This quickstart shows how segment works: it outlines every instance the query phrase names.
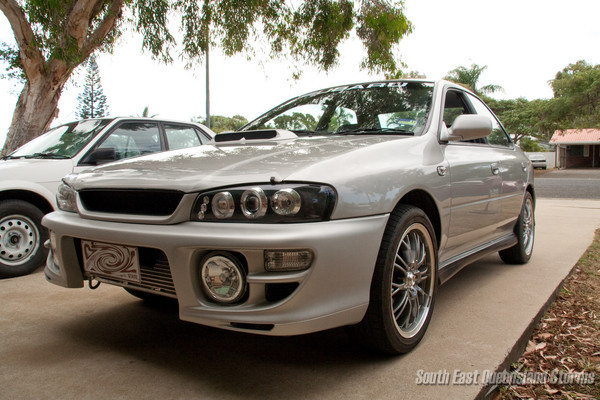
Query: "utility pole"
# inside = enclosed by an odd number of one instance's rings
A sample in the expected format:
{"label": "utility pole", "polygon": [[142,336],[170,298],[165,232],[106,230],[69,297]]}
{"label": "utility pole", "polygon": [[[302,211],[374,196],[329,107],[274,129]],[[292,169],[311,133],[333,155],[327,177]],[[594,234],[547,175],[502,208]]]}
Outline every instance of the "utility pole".
{"label": "utility pole", "polygon": [[209,51],[210,45],[207,39],[206,58],[206,125],[209,129],[211,125],[210,122],[210,84],[209,75],[210,77],[209,70]]}

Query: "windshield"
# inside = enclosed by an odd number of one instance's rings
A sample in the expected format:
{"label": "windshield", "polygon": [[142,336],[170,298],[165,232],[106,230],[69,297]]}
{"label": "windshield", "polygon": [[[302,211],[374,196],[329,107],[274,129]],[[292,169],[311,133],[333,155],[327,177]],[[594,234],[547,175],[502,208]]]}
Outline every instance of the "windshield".
{"label": "windshield", "polygon": [[112,120],[110,119],[91,119],[70,123],[54,128],[40,136],[27,143],[9,155],[7,158],[71,158],[77,154],[99,132]]}
{"label": "windshield", "polygon": [[307,94],[296,98],[279,106],[246,125],[241,130],[272,129],[288,129],[299,135],[330,134],[399,134],[420,135],[424,129],[431,105],[433,84],[422,82],[379,82],[360,85],[337,87]]}

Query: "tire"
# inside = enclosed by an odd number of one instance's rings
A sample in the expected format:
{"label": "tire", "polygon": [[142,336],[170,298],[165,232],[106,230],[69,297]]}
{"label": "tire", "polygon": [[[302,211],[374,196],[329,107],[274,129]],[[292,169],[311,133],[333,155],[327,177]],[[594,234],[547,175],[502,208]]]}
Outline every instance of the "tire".
{"label": "tire", "polygon": [[437,246],[431,223],[423,211],[415,207],[401,205],[392,213],[384,234],[372,280],[369,306],[363,319],[354,329],[356,336],[367,346],[388,354],[402,354],[410,351],[421,341],[428,327],[432,314],[437,288]]}
{"label": "tire", "polygon": [[40,224],[44,215],[41,210],[29,203],[21,200],[7,200],[0,202],[0,278],[8,278],[26,275],[34,271],[45,263],[47,252],[43,244],[48,238],[48,231]]}
{"label": "tire", "polygon": [[505,263],[512,264],[524,264],[528,262],[531,257],[533,250],[535,235],[535,207],[531,193],[526,192],[520,215],[515,226],[514,231],[518,239],[518,243],[512,247],[499,252],[500,257]]}

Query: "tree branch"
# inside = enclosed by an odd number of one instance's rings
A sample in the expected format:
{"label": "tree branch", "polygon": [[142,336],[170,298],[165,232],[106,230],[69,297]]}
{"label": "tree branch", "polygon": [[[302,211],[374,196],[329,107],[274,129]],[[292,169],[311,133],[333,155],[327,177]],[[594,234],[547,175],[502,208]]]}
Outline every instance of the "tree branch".
{"label": "tree branch", "polygon": [[101,45],[109,34],[115,27],[118,19],[122,12],[124,0],[112,0],[109,6],[105,16],[102,21],[90,35],[88,35],[81,48],[82,52],[85,57],[89,56],[97,47]]}
{"label": "tree branch", "polygon": [[11,25],[19,50],[19,55],[21,63],[23,67],[23,71],[29,80],[35,79],[41,75],[43,66],[45,60],[43,55],[36,42],[34,33],[23,10],[15,0],[0,0],[0,9],[5,15]]}
{"label": "tree branch", "polygon": [[98,13],[102,5],[102,0],[97,0],[93,1],[87,0],[74,1],[72,9],[69,12],[66,19],[66,30],[65,34],[74,38],[77,42],[78,48],[82,48],[88,32],[89,27],[94,15]]}

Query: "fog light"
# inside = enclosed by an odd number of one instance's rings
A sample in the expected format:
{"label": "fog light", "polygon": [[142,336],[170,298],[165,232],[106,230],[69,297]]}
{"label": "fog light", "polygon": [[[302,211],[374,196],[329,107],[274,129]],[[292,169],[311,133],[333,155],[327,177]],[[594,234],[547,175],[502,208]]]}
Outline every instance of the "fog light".
{"label": "fog light", "polygon": [[203,289],[212,300],[223,303],[233,303],[240,300],[245,294],[246,285],[244,269],[240,264],[233,256],[222,253],[212,253],[205,257],[201,264],[201,281]]}
{"label": "fog light", "polygon": [[314,258],[313,253],[309,250],[272,250],[270,251],[265,251],[264,256],[264,266],[267,271],[295,271],[304,270],[310,267]]}

